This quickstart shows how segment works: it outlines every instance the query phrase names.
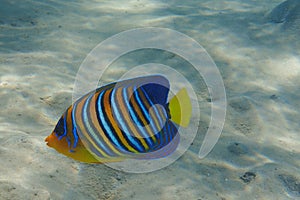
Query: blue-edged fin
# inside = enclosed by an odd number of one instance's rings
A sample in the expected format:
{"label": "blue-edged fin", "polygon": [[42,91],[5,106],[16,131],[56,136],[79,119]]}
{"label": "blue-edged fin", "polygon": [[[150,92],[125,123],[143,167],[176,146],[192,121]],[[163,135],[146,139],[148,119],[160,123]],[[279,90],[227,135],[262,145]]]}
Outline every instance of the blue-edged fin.
{"label": "blue-edged fin", "polygon": [[182,88],[169,102],[169,109],[171,118],[170,119],[177,124],[183,127],[187,127],[189,124],[191,116],[192,111],[192,107],[191,103],[190,98],[186,89],[187,88]]}

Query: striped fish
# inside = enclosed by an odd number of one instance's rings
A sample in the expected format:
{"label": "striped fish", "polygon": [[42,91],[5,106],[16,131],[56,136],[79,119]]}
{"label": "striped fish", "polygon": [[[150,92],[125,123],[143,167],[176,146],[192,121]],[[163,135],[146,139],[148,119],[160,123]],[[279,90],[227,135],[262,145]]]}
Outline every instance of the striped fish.
{"label": "striped fish", "polygon": [[181,89],[169,102],[167,102],[169,91],[169,82],[164,76],[158,75],[139,77],[109,84],[88,93],[79,99],[68,108],[59,120],[54,130],[45,140],[48,146],[52,147],[61,153],[78,161],[90,163],[94,163],[115,162],[130,158],[139,159],[149,159],[165,157],[169,155],[176,150],[179,142],[179,137],[178,130],[179,126],[188,126],[191,115],[191,105],[189,96],[185,88]]}

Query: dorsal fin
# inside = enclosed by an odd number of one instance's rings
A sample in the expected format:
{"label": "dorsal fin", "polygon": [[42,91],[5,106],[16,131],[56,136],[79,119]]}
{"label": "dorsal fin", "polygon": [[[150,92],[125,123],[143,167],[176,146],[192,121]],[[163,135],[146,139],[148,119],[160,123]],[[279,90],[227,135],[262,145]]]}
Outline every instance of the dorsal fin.
{"label": "dorsal fin", "polygon": [[133,86],[137,88],[142,88],[143,90],[148,96],[151,100],[153,104],[157,104],[166,105],[166,103],[170,86],[169,82],[164,76],[160,75],[148,75],[150,76],[145,76],[128,79],[118,81],[101,87],[96,90],[96,92],[100,92],[109,88],[117,88],[121,87],[124,88],[128,87]]}
{"label": "dorsal fin", "polygon": [[158,104],[165,105],[166,103],[170,87],[169,82],[164,76],[159,75],[155,75],[153,76],[148,76],[147,79],[142,80],[141,82],[143,82],[141,87],[151,100],[153,103],[154,104]]}

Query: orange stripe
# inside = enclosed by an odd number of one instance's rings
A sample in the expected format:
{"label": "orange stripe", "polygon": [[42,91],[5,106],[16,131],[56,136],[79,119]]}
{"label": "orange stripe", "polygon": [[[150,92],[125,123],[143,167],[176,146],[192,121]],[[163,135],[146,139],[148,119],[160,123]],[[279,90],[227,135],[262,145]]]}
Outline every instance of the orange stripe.
{"label": "orange stripe", "polygon": [[113,117],[111,108],[109,96],[112,90],[113,89],[110,89],[106,91],[103,98],[105,113],[109,120],[114,130],[117,134],[118,138],[121,140],[122,144],[126,146],[129,151],[136,153],[138,153],[138,151],[133,148],[129,145],[127,141],[124,137],[115,120]]}
{"label": "orange stripe", "polygon": [[104,132],[100,125],[97,117],[96,106],[97,102],[96,101],[100,93],[101,92],[98,92],[91,98],[89,107],[90,111],[90,118],[93,124],[93,125],[99,134],[101,138],[113,152],[119,155],[122,155],[115,147],[107,137]]}
{"label": "orange stripe", "polygon": [[[154,123],[157,129],[160,131],[160,128],[156,117],[152,115],[151,115],[150,110],[150,104],[149,104],[147,99],[144,95],[143,91],[139,88],[138,90],[141,98],[142,102],[146,104],[143,105],[146,105],[146,108],[151,116],[150,118],[153,119],[154,119]],[[152,132],[151,136],[154,137],[154,135],[158,134],[153,132],[155,132],[155,129],[154,131],[151,125],[152,131]],[[153,111],[154,113],[154,110]]]}
{"label": "orange stripe", "polygon": [[[100,154],[106,157],[108,157],[108,155],[98,147],[90,136],[87,132],[87,131],[84,126],[84,123],[82,119],[82,112],[84,104],[88,96],[87,94],[86,96],[81,99],[77,104],[75,114],[76,121],[77,127],[84,136],[93,146]],[[89,148],[86,148],[92,153],[96,158],[96,155],[94,155],[95,154],[91,152]],[[84,141],[82,139],[82,141],[84,145]],[[98,157],[97,159],[99,159]]]}
{"label": "orange stripe", "polygon": [[131,104],[133,105],[134,109],[136,112],[139,118],[139,120],[140,118],[143,124],[145,128],[146,127],[148,133],[151,137],[154,143],[155,141],[156,143],[156,139],[153,134],[153,129],[152,131],[150,126],[148,126],[148,124],[143,114],[134,97],[132,96],[130,99]]}
{"label": "orange stripe", "polygon": [[[139,140],[142,144],[147,151],[149,148],[149,147],[142,136],[139,134],[137,130],[135,125],[133,124],[130,116],[129,113],[127,106],[124,103],[127,99],[124,100],[122,93],[123,88],[119,88],[116,92],[117,99],[120,101],[118,101],[120,108],[120,110],[126,123],[128,126],[128,127],[135,137],[139,139]],[[132,91],[132,88],[131,89]]]}

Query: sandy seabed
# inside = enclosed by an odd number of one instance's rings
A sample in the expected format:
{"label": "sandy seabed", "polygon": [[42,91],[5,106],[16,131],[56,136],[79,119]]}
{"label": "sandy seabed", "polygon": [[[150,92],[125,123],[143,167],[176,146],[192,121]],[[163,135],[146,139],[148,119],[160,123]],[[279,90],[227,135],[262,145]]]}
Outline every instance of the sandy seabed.
{"label": "sandy seabed", "polygon": [[[71,2],[65,0],[37,1],[32,0],[16,1],[2,0],[0,8],[0,119],[0,199],[165,199],[193,199],[197,200],[214,199],[226,200],[237,199],[249,200],[258,199],[300,199],[300,126],[299,99],[300,45],[299,32],[300,28],[299,3],[290,1],[272,10],[283,1],[278,0],[246,1],[237,0],[185,1],[142,0],[130,1],[85,1],[79,0]],[[168,28],[179,31],[193,38],[202,45],[216,62],[224,81],[228,103],[226,120],[222,135],[212,152],[203,159],[198,159],[198,152],[209,123],[210,115],[208,95],[203,83],[197,92],[201,111],[201,118],[198,132],[193,144],[185,154],[170,166],[155,172],[144,174],[131,174],[111,169],[104,165],[84,164],[72,160],[45,146],[44,138],[50,134],[60,116],[72,101],[72,91],[77,70],[85,57],[98,43],[115,34],[130,29],[150,26]],[[110,71],[106,72],[104,79],[108,82],[115,80],[132,66],[151,61],[161,62],[173,67],[179,71],[186,63],[166,54],[154,53],[150,57],[147,51],[114,63]],[[193,76],[192,71],[183,71],[185,77]]]}

